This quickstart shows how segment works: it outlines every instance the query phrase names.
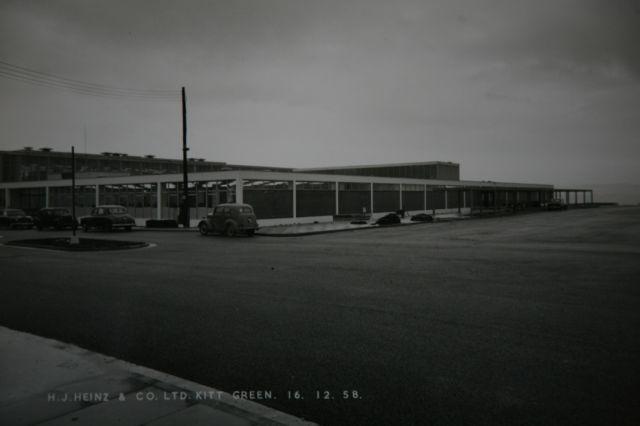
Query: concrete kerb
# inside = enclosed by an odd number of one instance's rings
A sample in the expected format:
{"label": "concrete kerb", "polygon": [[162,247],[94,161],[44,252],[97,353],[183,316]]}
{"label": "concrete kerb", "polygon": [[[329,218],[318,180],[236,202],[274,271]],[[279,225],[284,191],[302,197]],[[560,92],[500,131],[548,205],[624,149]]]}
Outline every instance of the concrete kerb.
{"label": "concrete kerb", "polygon": [[315,425],[317,424],[288,414],[245,399],[236,398],[228,393],[197,383],[145,367],[127,362],[113,357],[93,352],[71,344],[14,330],[0,326],[0,332],[23,336],[22,340],[26,339],[33,345],[40,347],[42,352],[49,350],[62,351],[97,366],[114,376],[125,373],[133,377],[140,377],[144,381],[158,388],[170,391],[182,391],[193,394],[197,393],[211,395],[216,395],[216,397],[199,400],[196,404],[205,405],[221,412],[230,414],[247,420],[252,423],[278,425]]}
{"label": "concrete kerb", "polygon": [[323,234],[342,232],[356,231],[376,229],[391,228],[404,226],[421,225],[433,223],[454,221],[468,219],[468,217],[455,217],[434,218],[434,222],[406,222],[398,224],[383,225],[369,224],[356,227],[352,227],[335,229],[328,229],[315,231],[293,232],[266,232],[258,230],[255,235],[274,237],[290,237],[305,236]]}

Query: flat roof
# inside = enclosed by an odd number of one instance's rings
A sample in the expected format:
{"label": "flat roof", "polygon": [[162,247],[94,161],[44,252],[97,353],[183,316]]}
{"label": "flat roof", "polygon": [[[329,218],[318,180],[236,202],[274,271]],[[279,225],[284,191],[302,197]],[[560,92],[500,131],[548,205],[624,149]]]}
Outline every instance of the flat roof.
{"label": "flat roof", "polygon": [[377,164],[359,165],[327,167],[301,168],[293,169],[293,171],[298,172],[315,171],[330,170],[347,170],[352,169],[371,168],[394,167],[416,166],[435,165],[450,165],[459,166],[459,163],[439,161],[431,161],[429,162],[396,163]]}

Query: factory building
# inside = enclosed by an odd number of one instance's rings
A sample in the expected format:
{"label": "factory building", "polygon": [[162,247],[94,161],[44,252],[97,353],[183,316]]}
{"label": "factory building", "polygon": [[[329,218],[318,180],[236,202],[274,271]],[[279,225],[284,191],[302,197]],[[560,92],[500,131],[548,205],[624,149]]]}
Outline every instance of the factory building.
{"label": "factory building", "polygon": [[[192,158],[189,162],[189,178],[188,199],[192,224],[218,204],[226,202],[244,202],[252,205],[261,224],[331,221],[335,216],[365,214],[377,215],[402,209],[411,212],[450,212],[467,213],[480,209],[499,209],[517,205],[523,208],[537,206],[554,197],[554,186],[545,184],[469,181],[460,180],[459,164],[446,162],[433,162],[308,169],[298,169],[235,165]],[[94,205],[117,204],[125,206],[141,225],[148,219],[174,219],[178,217],[182,194],[182,161],[111,153],[76,155],[76,203],[78,216],[87,215]],[[0,151],[0,207],[20,208],[31,213],[43,207],[69,207],[71,203],[71,154],[44,150],[23,149],[19,151]],[[583,202],[588,201],[584,192]]]}

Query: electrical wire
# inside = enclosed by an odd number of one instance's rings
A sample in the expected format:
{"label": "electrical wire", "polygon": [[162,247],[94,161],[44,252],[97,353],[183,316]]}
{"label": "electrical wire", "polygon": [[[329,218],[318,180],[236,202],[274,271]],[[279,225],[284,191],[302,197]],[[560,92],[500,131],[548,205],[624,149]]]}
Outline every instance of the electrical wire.
{"label": "electrical wire", "polygon": [[13,80],[45,87],[67,90],[80,94],[94,96],[116,98],[130,98],[144,100],[154,100],[171,101],[179,99],[180,92],[176,90],[162,90],[140,89],[116,87],[76,80],[58,76],[14,65],[0,60],[0,77],[7,78]]}

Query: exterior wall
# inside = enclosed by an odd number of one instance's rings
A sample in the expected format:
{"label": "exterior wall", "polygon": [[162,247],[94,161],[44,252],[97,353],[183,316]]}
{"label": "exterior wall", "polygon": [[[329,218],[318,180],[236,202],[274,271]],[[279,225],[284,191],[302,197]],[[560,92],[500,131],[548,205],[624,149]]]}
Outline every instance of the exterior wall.
{"label": "exterior wall", "polygon": [[373,184],[373,213],[382,212],[390,212],[395,211],[401,208],[400,203],[400,185],[396,184]]}
{"label": "exterior wall", "polygon": [[[71,174],[71,154],[62,152],[50,152],[34,150],[23,150],[19,151],[0,151],[0,178],[2,182],[38,181],[49,180],[69,179]],[[76,178],[88,178],[182,173],[182,160],[151,158],[119,154],[115,156],[92,154],[76,153]],[[226,168],[231,169],[264,170],[264,167],[231,165],[220,162],[193,160],[188,161],[188,173],[195,173],[219,171]],[[274,168],[283,171],[289,171],[292,169],[280,168]]]}
{"label": "exterior wall", "polygon": [[260,219],[267,219],[287,217],[293,217],[293,188],[292,181],[253,181],[249,180],[244,182],[243,195],[243,202],[252,205],[257,218]]}
{"label": "exterior wall", "polygon": [[427,189],[427,210],[436,210],[445,208],[445,201],[444,190],[440,189]]}
{"label": "exterior wall", "polygon": [[335,212],[335,182],[308,182],[305,181],[296,183],[296,218],[320,216],[332,216]]}
{"label": "exterior wall", "polygon": [[[253,205],[261,222],[304,222],[333,217],[336,212],[336,197],[340,214],[371,214],[372,200],[376,216],[399,209],[401,205],[408,211],[458,212],[458,195],[463,189],[466,194],[465,208],[492,208],[496,189],[500,200],[508,200],[504,191],[509,191],[508,204],[514,203],[517,190],[520,203],[533,200],[535,191],[540,199],[554,191],[551,186],[524,184],[442,181],[354,176],[316,175],[308,173],[295,173],[235,170],[192,174],[189,189],[190,220],[195,223],[217,204],[241,200]],[[178,219],[182,195],[182,175],[148,175],[93,179],[79,179],[77,183],[77,215],[86,215],[95,204],[123,204],[143,225],[146,218]],[[48,197],[50,207],[71,207],[70,180],[55,181],[0,183],[0,195],[12,208],[35,209],[45,206]],[[242,182],[241,192],[237,191],[236,182]],[[447,202],[445,207],[445,186],[447,193]],[[400,187],[402,187],[402,205],[400,198]],[[294,203],[294,181],[296,190]]]}
{"label": "exterior wall", "polygon": [[46,203],[46,194],[44,188],[29,188],[25,189],[10,189],[10,207],[15,208],[19,208],[25,210],[28,214],[36,211],[44,207]]}
{"label": "exterior wall", "polygon": [[425,190],[424,185],[410,185],[403,185],[402,192],[402,208],[407,211],[425,211],[425,205],[424,201],[425,197]]}
{"label": "exterior wall", "polygon": [[455,163],[430,163],[428,164],[404,164],[394,165],[394,164],[375,166],[370,166],[318,169],[312,169],[308,172],[316,172],[330,174],[349,176],[369,176],[420,179],[433,179],[456,180],[460,179],[459,165]]}
{"label": "exterior wall", "polygon": [[366,183],[339,183],[339,214],[361,214],[364,212],[371,213],[370,209],[371,203],[371,195],[370,184]]}

